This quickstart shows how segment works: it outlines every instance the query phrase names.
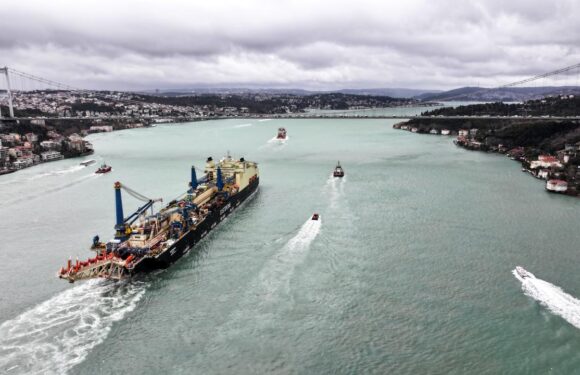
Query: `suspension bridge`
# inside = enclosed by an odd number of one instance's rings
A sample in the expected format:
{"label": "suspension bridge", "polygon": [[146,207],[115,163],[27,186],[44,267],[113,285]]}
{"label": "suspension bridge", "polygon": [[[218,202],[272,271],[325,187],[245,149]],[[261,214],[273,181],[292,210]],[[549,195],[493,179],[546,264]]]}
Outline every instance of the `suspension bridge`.
{"label": "suspension bridge", "polygon": [[[117,120],[135,119],[135,115],[119,114],[108,114],[104,116],[97,113],[80,115],[61,110],[46,107],[55,104],[55,100],[49,98],[57,93],[75,95],[78,101],[78,96],[102,99],[111,99],[111,95],[117,93],[113,100],[118,104],[142,106],[145,102],[137,100],[131,100],[131,92],[111,92],[83,89],[4,66],[0,71],[0,76],[4,76],[5,90],[0,84],[0,120],[30,120],[43,119],[70,120],[94,120],[98,119]],[[580,94],[580,63],[572,65],[516,81],[490,88],[482,88],[468,93],[471,97],[503,89],[518,88],[538,89],[549,86],[555,88],[551,95],[567,95],[573,92]],[[278,114],[244,114],[238,118],[263,118],[308,119],[324,118],[339,119],[418,119],[431,118],[435,116],[411,115],[407,114],[393,115],[390,106],[388,114],[384,114],[384,109],[372,109],[318,112]],[[470,119],[475,118],[502,119],[506,117],[520,117],[518,114],[513,116],[436,116],[437,118]],[[465,92],[455,94],[443,94],[436,100],[448,102],[453,101],[466,96]],[[179,121],[187,121],[205,119],[198,116],[179,116]],[[578,116],[556,117],[549,117],[555,120],[580,120],[580,112]],[[15,116],[15,108],[19,109],[21,113],[39,112],[41,114],[27,114]],[[547,116],[524,116],[528,119],[538,119],[545,120]],[[231,118],[231,116],[213,116],[207,119]],[[26,97],[35,95],[35,100],[26,101]],[[69,104],[75,99],[69,98],[63,101]],[[169,116],[163,117],[169,120],[178,120]],[[2,112],[2,104],[6,109]],[[143,114],[140,119],[147,118]],[[405,107],[394,107],[400,109]],[[47,117],[46,111],[50,113]]]}

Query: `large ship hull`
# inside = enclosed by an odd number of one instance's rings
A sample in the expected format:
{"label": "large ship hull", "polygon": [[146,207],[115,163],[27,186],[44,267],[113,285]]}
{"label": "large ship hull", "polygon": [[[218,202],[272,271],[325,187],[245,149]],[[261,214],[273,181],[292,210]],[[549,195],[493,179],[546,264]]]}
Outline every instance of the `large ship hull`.
{"label": "large ship hull", "polygon": [[257,191],[259,183],[259,178],[257,178],[244,189],[237,194],[229,198],[222,208],[213,212],[207,216],[203,222],[199,224],[196,228],[188,232],[166,250],[162,253],[154,257],[148,257],[143,259],[128,270],[130,274],[133,274],[167,268],[190,251],[220,223],[226,218],[240,205]]}

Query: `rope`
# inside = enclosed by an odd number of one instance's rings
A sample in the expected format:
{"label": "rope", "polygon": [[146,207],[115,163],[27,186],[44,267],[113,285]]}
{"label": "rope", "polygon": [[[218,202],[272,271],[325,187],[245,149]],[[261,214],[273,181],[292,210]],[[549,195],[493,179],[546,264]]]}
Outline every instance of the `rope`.
{"label": "rope", "polygon": [[483,88],[479,90],[465,94],[466,93],[444,97],[438,100],[448,100],[460,97],[467,95],[471,95],[478,94],[485,92],[518,86],[526,83],[533,82],[538,80],[556,75],[567,72],[571,70],[580,68],[580,63],[578,63],[573,65],[538,75],[522,80],[513,82],[506,84],[490,88]]}
{"label": "rope", "polygon": [[[29,79],[33,81],[40,82],[59,89],[91,94],[102,99],[107,99],[107,94],[104,94],[97,91],[79,88],[70,85],[47,79],[24,72],[11,68],[6,68],[10,73],[15,74],[23,78]],[[125,104],[143,104],[143,101],[133,100],[131,99],[121,98],[117,100],[127,103]]]}
{"label": "rope", "polygon": [[162,201],[162,199],[161,198],[157,199],[153,199],[149,198],[144,195],[139,193],[123,184],[120,187],[130,195],[136,199],[144,202],[155,201],[153,202]]}

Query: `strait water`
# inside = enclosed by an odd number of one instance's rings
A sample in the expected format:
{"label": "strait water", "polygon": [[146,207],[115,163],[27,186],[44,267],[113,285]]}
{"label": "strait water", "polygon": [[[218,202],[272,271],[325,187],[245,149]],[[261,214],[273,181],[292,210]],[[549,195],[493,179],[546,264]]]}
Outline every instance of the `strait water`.
{"label": "strait water", "polygon": [[[46,164],[0,178],[0,374],[100,373],[179,374],[330,373],[423,374],[576,373],[580,367],[580,297],[579,260],[580,200],[546,193],[542,183],[521,172],[518,164],[502,156],[460,150],[446,137],[413,134],[391,129],[394,121],[380,120],[234,120],[169,125],[90,136],[97,151],[93,158],[113,165],[112,174],[94,176],[95,166],[80,168],[76,159]],[[92,235],[109,238],[114,220],[113,182],[117,180],[148,196],[168,200],[185,191],[192,163],[201,168],[207,156],[221,157],[226,151],[260,162],[261,190],[189,254],[169,269],[124,283],[94,281],[69,285],[54,276],[69,256],[87,257]],[[535,274],[538,280],[519,280],[511,272],[519,264]],[[289,139],[284,145],[270,141],[279,126],[287,127]],[[348,176],[336,181],[329,175],[339,159]],[[139,203],[125,196],[126,213]],[[314,211],[322,214],[319,223],[308,220]]]}

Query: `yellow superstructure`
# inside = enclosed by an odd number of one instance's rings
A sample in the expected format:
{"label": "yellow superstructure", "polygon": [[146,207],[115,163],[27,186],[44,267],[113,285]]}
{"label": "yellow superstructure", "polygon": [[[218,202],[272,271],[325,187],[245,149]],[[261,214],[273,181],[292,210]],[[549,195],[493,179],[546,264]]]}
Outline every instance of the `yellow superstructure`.
{"label": "yellow superstructure", "polygon": [[240,191],[247,187],[253,180],[259,178],[259,173],[257,163],[248,161],[243,158],[236,160],[232,159],[230,156],[226,156],[216,164],[213,160],[209,160],[206,164],[205,172],[208,176],[208,180],[215,181],[217,177],[217,168],[219,167],[223,176],[226,190],[234,188]]}

